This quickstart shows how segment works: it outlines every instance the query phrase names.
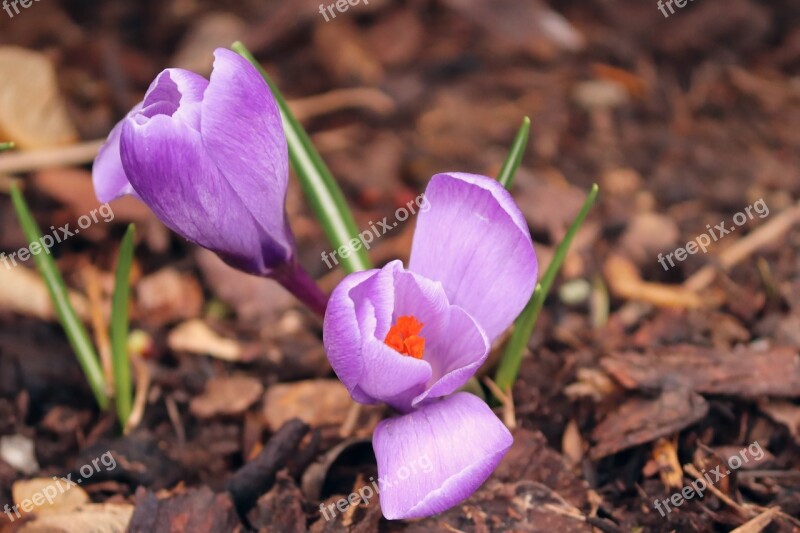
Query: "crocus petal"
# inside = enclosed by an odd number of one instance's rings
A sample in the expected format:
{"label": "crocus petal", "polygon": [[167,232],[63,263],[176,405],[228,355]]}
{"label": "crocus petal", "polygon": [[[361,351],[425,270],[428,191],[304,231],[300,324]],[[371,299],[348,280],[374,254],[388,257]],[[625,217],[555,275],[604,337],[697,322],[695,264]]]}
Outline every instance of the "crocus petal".
{"label": "crocus petal", "polygon": [[[124,118],[111,131],[106,141],[100,148],[92,168],[92,177],[96,196],[101,203],[106,203],[125,195],[131,195],[138,196],[130,184],[122,164],[120,152],[120,140]],[[143,104],[139,103],[127,114],[130,116],[140,111]]]}
{"label": "crocus petal", "polygon": [[341,281],[331,295],[328,304],[323,324],[323,338],[326,354],[333,369],[336,374],[356,401],[363,403],[375,403],[378,402],[365,394],[357,387],[363,372],[364,363],[361,354],[362,336],[356,310],[356,303],[351,295],[352,291],[377,274],[380,270],[374,269],[350,274]]}
{"label": "crocus petal", "polygon": [[495,339],[518,315],[529,300],[536,282],[538,266],[530,235],[523,216],[510,195],[496,180],[483,176],[459,173],[434,175],[424,193],[430,208],[419,214],[414,237],[409,269],[428,278],[441,282],[451,303],[462,307],[479,323],[491,340]]}
{"label": "crocus petal", "polygon": [[200,105],[209,83],[206,79],[195,73],[183,69],[171,68],[161,72],[151,84],[143,100],[141,114],[149,118],[158,115],[167,115],[183,122],[199,132],[200,127]]}
{"label": "crocus petal", "polygon": [[240,199],[267,233],[278,239],[282,237],[284,246],[289,250],[293,241],[287,231],[285,216],[285,202],[288,184],[288,150],[278,106],[267,84],[255,68],[241,56],[229,50],[217,48],[211,79],[203,98],[201,129],[203,143],[210,157],[225,176]]}
{"label": "crocus petal", "polygon": [[[126,119],[141,113],[148,117],[163,114],[182,120],[198,131],[200,120],[200,103],[209,81],[196,74],[182,69],[166,69],[160,73],[152,83],[146,94],[144,101],[138,104],[127,114]],[[113,128],[106,141],[100,148],[92,170],[95,192],[100,202],[106,203],[125,195],[139,196],[130,183],[122,164],[120,140],[124,119]]]}
{"label": "crocus petal", "polygon": [[395,304],[397,276],[402,277],[404,273],[400,261],[393,261],[382,268],[348,275],[336,288],[330,298],[323,326],[323,340],[328,358],[334,370],[355,400],[364,403],[386,402],[402,411],[410,410],[412,399],[423,392],[432,375],[431,365],[426,361],[400,354],[386,345],[383,340],[392,323]]}
{"label": "crocus petal", "polygon": [[252,272],[266,271],[263,257],[273,253],[269,248],[270,239],[260,229],[202,147],[200,134],[188,125],[167,115],[155,115],[151,119],[139,114],[125,120],[121,136],[121,153],[123,165],[132,185],[142,199],[166,225],[186,238],[216,252],[232,266]]}
{"label": "crocus petal", "polygon": [[426,359],[430,362],[433,369],[432,382],[425,391],[413,399],[412,406],[419,406],[424,400],[448,395],[462,387],[477,371],[485,361],[490,351],[491,344],[483,330],[470,315],[458,306],[451,306],[448,310],[444,336],[432,337],[426,350],[429,354]]}
{"label": "crocus petal", "polygon": [[378,466],[381,510],[387,519],[419,518],[437,514],[459,503],[468,497],[486,480],[513,443],[511,434],[485,403],[469,393],[457,393],[443,400],[429,404],[409,414],[382,421],[374,431],[373,444]]}

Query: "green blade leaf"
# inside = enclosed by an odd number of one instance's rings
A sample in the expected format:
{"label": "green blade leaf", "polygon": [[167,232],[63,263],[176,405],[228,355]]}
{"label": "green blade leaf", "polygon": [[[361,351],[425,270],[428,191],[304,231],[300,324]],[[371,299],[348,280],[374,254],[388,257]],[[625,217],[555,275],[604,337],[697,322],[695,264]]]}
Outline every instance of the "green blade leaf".
{"label": "green blade leaf", "polygon": [[520,127],[507,157],[501,169],[497,179],[506,189],[510,189],[516,172],[522,160],[528,141],[531,123],[529,117],[525,117]]}
{"label": "green blade leaf", "polygon": [[[241,42],[235,42],[231,48],[256,67],[269,86],[279,106],[289,147],[289,155],[298,178],[308,201],[320,222],[329,241],[335,250],[345,245],[350,250],[349,242],[358,236],[359,232],[342,192],[320,155],[313,145],[308,135],[293,114],[279,90],[253,56]],[[343,267],[348,273],[373,268],[367,253],[361,246],[358,250],[352,249],[347,257],[340,256]]]}
{"label": "green blade leaf", "polygon": [[[88,381],[100,408],[104,410],[108,405],[106,386],[101,366],[97,354],[86,329],[74,309],[69,299],[66,285],[52,257],[47,253],[39,253],[33,256],[36,266],[48,289],[55,310],[70,344]],[[23,196],[16,184],[11,185],[11,197],[17,216],[26,238],[31,243],[42,243],[41,230],[35,221]]]}
{"label": "green blade leaf", "polygon": [[130,362],[127,349],[127,342],[129,331],[129,318],[128,314],[130,290],[130,275],[133,258],[135,230],[135,225],[130,223],[123,238],[119,252],[112,303],[112,310],[110,331],[113,371],[115,383],[115,400],[118,419],[124,429],[132,410],[133,400],[133,392]]}
{"label": "green blade leaf", "polygon": [[600,188],[594,183],[580,211],[568,230],[564,238],[556,248],[553,258],[540,282],[536,286],[531,299],[515,322],[514,329],[502,358],[495,376],[495,382],[502,391],[509,391],[516,379],[527,344],[549,291],[562,265],[573,239],[584,221],[596,199]]}
{"label": "green blade leaf", "polygon": [[3,142],[1,143],[0,144],[0,151],[3,151],[12,149],[16,146],[14,142]]}

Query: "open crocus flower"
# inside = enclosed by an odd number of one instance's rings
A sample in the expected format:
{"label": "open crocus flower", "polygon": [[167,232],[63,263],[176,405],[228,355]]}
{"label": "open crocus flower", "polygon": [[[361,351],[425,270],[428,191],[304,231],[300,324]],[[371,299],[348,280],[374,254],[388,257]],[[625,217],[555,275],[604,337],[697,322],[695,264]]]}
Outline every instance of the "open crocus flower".
{"label": "open crocus flower", "polygon": [[[496,180],[483,176],[454,173],[434,175],[425,193],[431,209],[419,214],[408,270],[397,260],[379,269],[355,273],[346,277],[332,294],[324,322],[324,344],[333,369],[356,401],[363,403],[386,402],[404,415],[378,424],[373,441],[380,477],[388,481],[381,488],[381,508],[387,519],[410,518],[434,515],[464,500],[485,481],[513,442],[510,433],[484,402],[467,393],[453,394],[477,371],[488,355],[492,341],[512,323],[530,299],[536,280],[538,266],[527,224],[511,196]],[[430,472],[408,476],[398,475],[421,457],[428,457],[434,466]]]}
{"label": "open crocus flower", "polygon": [[288,183],[288,149],[277,104],[263,78],[249,62],[231,50],[217,49],[210,81],[195,73],[181,69],[167,69],[160,73],[150,86],[143,100],[113,129],[95,161],[92,177],[98,199],[105,203],[126,194],[137,196],[149,206],[163,223],[185,238],[215,252],[231,266],[253,274],[273,277],[314,309],[324,311],[325,300],[312,281],[296,262],[294,239],[286,219],[285,202]]}

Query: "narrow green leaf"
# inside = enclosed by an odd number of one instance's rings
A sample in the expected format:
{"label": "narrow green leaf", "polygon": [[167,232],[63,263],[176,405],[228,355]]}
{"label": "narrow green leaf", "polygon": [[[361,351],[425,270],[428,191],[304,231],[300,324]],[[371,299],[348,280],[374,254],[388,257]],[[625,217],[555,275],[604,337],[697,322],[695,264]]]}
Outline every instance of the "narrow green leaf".
{"label": "narrow green leaf", "polygon": [[510,389],[516,379],[527,344],[549,291],[563,263],[572,241],[588,214],[598,195],[599,187],[594,183],[580,211],[568,230],[564,238],[556,248],[553,258],[540,282],[536,286],[531,299],[515,322],[513,333],[508,343],[495,376],[495,382],[501,390],[506,391]]}
{"label": "narrow green leaf", "polygon": [[14,142],[3,142],[1,143],[0,144],[0,151],[3,151],[12,149],[16,146]]}
{"label": "narrow green leaf", "polygon": [[[39,253],[33,256],[36,265],[48,289],[55,310],[70,344],[89,383],[97,402],[101,409],[106,409],[108,405],[105,381],[99,359],[86,329],[72,306],[68,296],[67,288],[53,258],[47,253]],[[35,221],[23,196],[16,184],[11,185],[11,197],[18,218],[26,238],[31,243],[38,243],[41,247],[42,239],[41,230]]]}
{"label": "narrow green leaf", "polygon": [[516,172],[522,160],[528,141],[531,123],[529,117],[525,117],[520,127],[507,157],[501,169],[497,179],[506,189],[510,189]]}
{"label": "narrow green leaf", "polygon": [[[331,244],[335,250],[345,245],[349,250],[349,242],[358,236],[359,232],[342,192],[320,155],[313,145],[308,135],[293,114],[279,90],[265,71],[241,42],[237,42],[232,45],[232,49],[241,55],[257,68],[269,86],[279,106],[289,147],[290,158],[305,195],[322,226]],[[343,267],[348,273],[373,268],[365,249],[361,247],[357,250],[352,250],[347,257],[340,256]]]}
{"label": "narrow green leaf", "polygon": [[119,252],[112,305],[111,325],[110,330],[113,372],[115,383],[115,399],[117,414],[121,425],[124,429],[132,410],[133,398],[133,391],[130,364],[127,348],[127,342],[129,330],[129,318],[128,314],[130,289],[130,275],[133,258],[135,230],[134,224],[130,224],[123,238]]}

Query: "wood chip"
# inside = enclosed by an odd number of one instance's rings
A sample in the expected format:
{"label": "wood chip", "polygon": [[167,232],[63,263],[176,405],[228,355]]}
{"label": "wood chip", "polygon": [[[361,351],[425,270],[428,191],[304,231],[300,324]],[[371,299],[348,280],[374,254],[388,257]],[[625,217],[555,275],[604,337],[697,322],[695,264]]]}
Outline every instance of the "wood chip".
{"label": "wood chip", "polygon": [[703,397],[684,389],[677,389],[663,392],[657,399],[631,398],[617,408],[596,426],[592,433],[592,438],[596,443],[590,453],[592,459],[596,460],[629,448],[653,441],[660,437],[666,437],[678,432],[705,417],[709,408],[707,403]]}
{"label": "wood chip", "polygon": [[601,360],[601,366],[622,386],[629,389],[650,390],[667,387],[674,383],[681,383],[698,393],[731,395],[746,398],[757,398],[763,396],[800,397],[800,358],[795,348],[779,347],[766,350],[741,349],[733,352],[681,345],[655,349],[642,354],[631,352],[616,353]]}

